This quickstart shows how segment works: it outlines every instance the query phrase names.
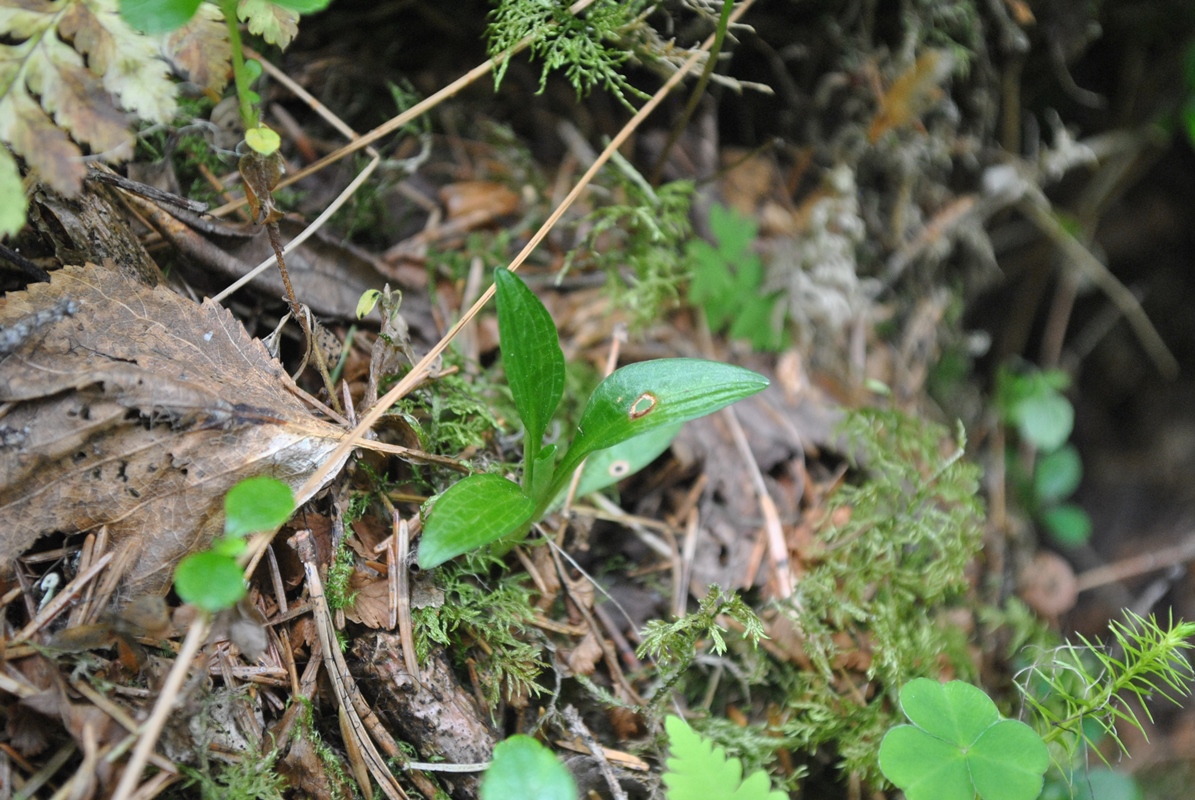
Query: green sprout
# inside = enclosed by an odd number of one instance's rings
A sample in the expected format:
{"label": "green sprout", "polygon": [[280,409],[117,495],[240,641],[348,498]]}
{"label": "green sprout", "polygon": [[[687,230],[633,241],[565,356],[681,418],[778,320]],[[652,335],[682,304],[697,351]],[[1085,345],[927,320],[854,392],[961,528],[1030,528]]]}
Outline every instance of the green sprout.
{"label": "green sprout", "polygon": [[175,589],[182,600],[208,612],[217,612],[234,606],[246,593],[242,567],[237,559],[248,547],[243,538],[250,533],[274,530],[283,524],[295,510],[291,487],[273,477],[261,476],[240,481],[225,496],[225,520],[224,535],[216,540],[209,549],[190,555],[182,560],[175,571]]}
{"label": "green sprout", "polygon": [[762,375],[739,367],[696,359],[663,359],[627,365],[613,372],[591,393],[570,446],[557,463],[557,445],[542,445],[544,434],[564,393],[565,365],[554,322],[546,308],[523,282],[504,268],[496,272],[499,332],[508,384],[526,432],[521,485],[496,474],[475,474],[450,487],[427,513],[418,564],[426,570],[457,556],[500,541],[512,545],[519,542],[566,490],[574,472],[594,453],[710,413],[764,389],[769,383]]}

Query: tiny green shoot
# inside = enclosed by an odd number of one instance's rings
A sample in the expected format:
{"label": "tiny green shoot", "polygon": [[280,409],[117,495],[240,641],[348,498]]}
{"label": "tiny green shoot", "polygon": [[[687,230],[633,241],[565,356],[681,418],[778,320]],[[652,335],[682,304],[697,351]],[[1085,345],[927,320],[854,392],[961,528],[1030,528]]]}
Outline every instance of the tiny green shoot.
{"label": "tiny green shoot", "polygon": [[632,364],[614,371],[590,394],[571,444],[557,462],[556,445],[543,446],[543,436],[563,394],[565,368],[555,326],[545,307],[522,281],[504,268],[496,272],[499,332],[507,378],[516,407],[526,429],[522,485],[493,474],[475,474],[455,484],[440,496],[426,516],[418,564],[426,570],[457,556],[501,540],[513,544],[519,541],[565,490],[575,470],[594,453],[710,413],[764,389],[769,383],[762,375],[740,367],[696,359],[663,359]]}
{"label": "tiny green shoot", "polygon": [[880,746],[879,765],[885,776],[904,791],[908,800],[973,800],[977,795],[984,800],[1033,800],[1039,796],[1050,757],[1046,745],[1033,729],[1021,722],[1002,718],[993,701],[980,689],[959,680],[943,684],[921,677],[904,685],[900,693],[900,706],[912,724],[889,729]]}
{"label": "tiny green shoot", "polygon": [[215,540],[209,549],[188,556],[181,561],[175,571],[175,589],[182,600],[208,612],[217,612],[234,606],[246,593],[242,568],[237,559],[247,549],[243,537],[254,532],[274,530],[283,524],[294,511],[294,501],[291,487],[276,479],[263,476],[240,481],[225,496],[225,523],[223,536]]}

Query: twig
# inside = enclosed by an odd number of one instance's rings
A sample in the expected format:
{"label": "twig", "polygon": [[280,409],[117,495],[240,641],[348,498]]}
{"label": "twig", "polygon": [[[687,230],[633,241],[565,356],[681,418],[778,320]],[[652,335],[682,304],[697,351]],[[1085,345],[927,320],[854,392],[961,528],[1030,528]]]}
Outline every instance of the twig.
{"label": "twig", "polygon": [[1045,199],[1031,196],[1019,202],[1018,207],[1036,226],[1059,246],[1075,268],[1095,285],[1122,311],[1143,347],[1161,374],[1168,379],[1176,377],[1179,371],[1179,364],[1146,314],[1137,298],[1095,255],[1067,230],[1050,210]]}
{"label": "twig", "polygon": [[169,717],[193,661],[206,640],[211,621],[210,615],[204,611],[199,611],[190,628],[174,664],[163,685],[150,717],[143,726],[140,737],[113,795],[113,800],[130,800],[142,773]]}
{"label": "twig", "polygon": [[788,549],[778,511],[768,491],[761,472],[733,408],[727,407],[722,412],[736,445],[752,480],[763,516],[768,545],[768,550],[776,580],[778,596],[783,600],[791,597],[795,589],[788,554]]}
{"label": "twig", "polygon": [[1077,590],[1081,592],[1111,583],[1125,580],[1145,574],[1195,560],[1195,533],[1191,533],[1181,544],[1134,556],[1086,571],[1077,576]]}
{"label": "twig", "polygon": [[619,783],[603,751],[581,719],[580,715],[574,707],[570,705],[564,709],[563,714],[569,730],[583,742],[598,765],[615,800],[627,800],[627,795]]}
{"label": "twig", "polygon": [[[319,216],[281,250],[283,257],[302,244],[324,225],[331,216],[352,196],[379,165],[380,159],[375,157]],[[211,299],[215,302],[222,302],[235,292],[275,263],[276,257],[272,255]],[[283,181],[278,188],[287,184]]]}
{"label": "twig", "polygon": [[325,669],[333,685],[340,707],[348,715],[352,732],[357,738],[357,745],[365,760],[370,772],[378,782],[386,796],[392,800],[408,800],[407,795],[389,770],[373,741],[365,732],[366,726],[356,706],[359,700],[373,726],[380,727],[377,717],[360,696],[340,649],[332,624],[332,619],[320,578],[314,544],[309,530],[299,530],[291,540],[303,564],[313,615],[321,645]]}

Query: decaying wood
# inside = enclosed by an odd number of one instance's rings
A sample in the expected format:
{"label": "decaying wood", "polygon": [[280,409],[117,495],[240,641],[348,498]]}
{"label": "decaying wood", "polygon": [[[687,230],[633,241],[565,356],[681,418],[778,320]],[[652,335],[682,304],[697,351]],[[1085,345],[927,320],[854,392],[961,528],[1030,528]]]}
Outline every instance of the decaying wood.
{"label": "decaying wood", "polygon": [[[413,681],[405,666],[400,637],[396,634],[379,632],[357,637],[353,645],[350,668],[384,725],[406,741],[418,743],[423,760],[442,760],[450,764],[475,764],[489,760],[498,737],[469,692],[460,685],[443,653],[432,654],[421,666],[418,685]],[[479,778],[478,774],[441,772],[440,779],[453,797],[461,800],[477,797]]]}
{"label": "decaying wood", "polygon": [[[113,548],[129,540],[140,541],[141,552],[123,587],[127,594],[161,592],[180,557],[203,547],[222,529],[222,498],[239,479],[266,473],[299,488],[343,438],[342,430],[313,416],[287,388],[289,380],[280,366],[226,309],[208,301],[202,307],[169,291],[135,282],[108,265],[60,269],[49,284],[35,284],[0,301],[0,404],[11,404],[0,422],[0,563],[7,566],[40,536],[51,531],[82,532],[107,524]],[[314,490],[295,499],[304,503]]]}

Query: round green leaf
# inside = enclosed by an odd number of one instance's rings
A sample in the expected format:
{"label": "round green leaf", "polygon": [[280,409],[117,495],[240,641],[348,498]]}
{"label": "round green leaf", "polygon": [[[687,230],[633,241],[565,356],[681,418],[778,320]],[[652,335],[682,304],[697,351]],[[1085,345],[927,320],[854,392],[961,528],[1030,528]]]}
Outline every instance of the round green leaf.
{"label": "round green leaf", "polygon": [[952,681],[944,685],[932,680],[921,678],[909,682],[901,689],[900,700],[902,709],[911,722],[928,733],[958,747],[970,747],[984,731],[1000,719],[999,712],[992,700],[980,689],[961,681]]}
{"label": "round green leaf", "polygon": [[1046,510],[1042,515],[1042,521],[1053,539],[1059,543],[1068,546],[1078,546],[1086,543],[1090,539],[1092,532],[1092,522],[1088,514],[1079,506],[1071,504],[1065,504]]}
{"label": "round green leaf", "polygon": [[293,492],[288,485],[272,477],[262,476],[239,481],[225,496],[225,536],[237,537],[256,532],[274,530],[283,524],[294,511]]}
{"label": "round green leaf", "polygon": [[908,800],[973,800],[975,791],[960,749],[911,725],[902,725],[888,731],[881,743],[879,754],[879,764],[882,772],[893,784],[904,791]]}
{"label": "round green leaf", "polygon": [[1074,410],[1070,402],[1055,390],[1042,386],[1037,392],[1021,400],[1014,409],[1014,415],[1021,435],[1040,450],[1051,451],[1056,449],[1066,442],[1073,430]]}
{"label": "round green leaf", "polygon": [[425,519],[418,559],[421,568],[429,569],[457,556],[495,542],[528,523],[536,505],[518,485],[500,476],[492,474],[476,474],[456,483],[437,500]]}
{"label": "round green leaf", "polygon": [[1050,760],[1047,748],[1040,736],[1024,723],[1007,719],[994,724],[985,731],[965,756],[975,789],[983,800],[1033,800],[1041,793],[1044,773],[1048,767]]}
{"label": "round green leaf", "polygon": [[139,31],[149,34],[165,33],[181,27],[190,21],[199,7],[201,0],[120,0],[120,14],[129,25]]}
{"label": "round green leaf", "polygon": [[247,593],[242,570],[232,558],[210,551],[205,551],[188,556],[181,561],[175,572],[175,589],[181,599],[206,611],[217,612],[233,606]]}
{"label": "round green leaf", "polygon": [[973,800],[977,792],[983,800],[1034,800],[1042,790],[1043,775],[1050,761],[1042,739],[1024,723],[1001,719],[997,708],[982,690],[958,680],[942,685],[928,679],[915,679],[901,689],[901,706],[914,725],[897,727],[889,731],[881,744],[879,758],[881,769],[892,782],[905,791],[909,800]]}
{"label": "round green leaf", "polygon": [[268,156],[278,151],[281,144],[280,136],[271,129],[265,126],[259,126],[246,130],[245,143],[252,149],[262,155]]}
{"label": "round green leaf", "polygon": [[1046,455],[1039,460],[1034,471],[1034,483],[1035,493],[1039,501],[1045,503],[1056,502],[1070,496],[1077,489],[1082,478],[1082,462],[1076,447],[1067,445]]}
{"label": "round green leaf", "polygon": [[494,748],[492,764],[483,776],[480,787],[480,800],[576,800],[577,789],[571,775],[550,750],[531,737],[520,734],[511,737],[500,743]]}

